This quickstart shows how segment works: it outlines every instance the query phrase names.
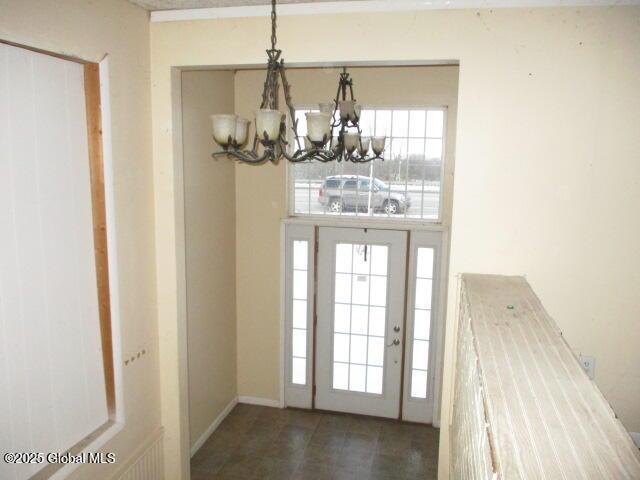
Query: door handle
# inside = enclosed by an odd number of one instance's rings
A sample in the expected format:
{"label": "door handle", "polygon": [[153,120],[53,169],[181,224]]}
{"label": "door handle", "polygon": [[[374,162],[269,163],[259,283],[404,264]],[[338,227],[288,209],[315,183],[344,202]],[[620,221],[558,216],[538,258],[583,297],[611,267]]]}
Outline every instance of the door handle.
{"label": "door handle", "polygon": [[396,338],[396,339],[393,340],[392,343],[388,344],[387,347],[396,346],[398,346],[400,344],[400,340]]}
{"label": "door handle", "polygon": [[393,332],[398,332],[400,331],[400,327],[398,326],[394,326],[393,330],[395,331]]}

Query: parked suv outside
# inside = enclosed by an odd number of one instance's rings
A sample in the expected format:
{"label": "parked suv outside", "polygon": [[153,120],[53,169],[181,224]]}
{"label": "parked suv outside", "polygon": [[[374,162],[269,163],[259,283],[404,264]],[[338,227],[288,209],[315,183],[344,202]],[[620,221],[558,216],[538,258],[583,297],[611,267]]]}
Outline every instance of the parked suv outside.
{"label": "parked suv outside", "polygon": [[[347,175],[339,175],[326,177],[319,191],[319,202],[331,212],[338,213],[348,209],[366,210],[369,203],[369,194],[370,178],[365,176]],[[373,178],[373,187],[371,191],[371,208],[375,211],[382,211],[390,215],[406,212],[411,204],[410,198],[406,197],[403,193],[390,192],[389,186],[377,178]]]}

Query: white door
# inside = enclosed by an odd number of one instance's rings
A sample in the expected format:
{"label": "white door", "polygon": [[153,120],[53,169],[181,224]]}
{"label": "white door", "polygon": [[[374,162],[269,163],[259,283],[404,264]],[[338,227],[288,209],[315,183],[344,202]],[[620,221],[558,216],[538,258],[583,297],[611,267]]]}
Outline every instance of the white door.
{"label": "white door", "polygon": [[399,417],[402,371],[405,278],[406,260],[406,232],[385,230],[341,228],[319,228],[316,352],[316,385],[315,408],[393,418]]}

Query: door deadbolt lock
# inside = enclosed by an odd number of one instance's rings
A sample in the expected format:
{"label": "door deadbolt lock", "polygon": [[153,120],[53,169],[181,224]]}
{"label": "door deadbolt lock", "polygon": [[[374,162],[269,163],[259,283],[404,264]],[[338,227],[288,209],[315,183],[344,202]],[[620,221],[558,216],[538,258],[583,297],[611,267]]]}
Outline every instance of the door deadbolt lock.
{"label": "door deadbolt lock", "polygon": [[394,326],[393,330],[395,331],[393,332],[398,332],[400,331],[400,327],[398,326]]}

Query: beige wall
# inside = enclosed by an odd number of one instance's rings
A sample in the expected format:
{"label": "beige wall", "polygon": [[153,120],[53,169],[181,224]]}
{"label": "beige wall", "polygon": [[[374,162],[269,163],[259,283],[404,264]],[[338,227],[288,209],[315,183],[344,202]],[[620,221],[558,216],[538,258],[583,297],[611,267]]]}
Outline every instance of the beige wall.
{"label": "beige wall", "polygon": [[115,452],[118,460],[115,465],[83,466],[75,471],[71,478],[84,479],[109,478],[123,467],[140,446],[154,434],[161,425],[160,412],[154,242],[153,174],[151,154],[149,36],[148,13],[124,0],[88,2],[82,0],[46,1],[0,0],[0,39],[6,40],[96,62],[108,54],[114,179],[115,183],[115,216],[117,227],[119,287],[120,310],[113,313],[121,319],[121,348],[124,359],[134,356],[144,348],[148,353],[127,366],[121,365],[123,377],[124,409],[126,417],[124,429],[101,449]]}
{"label": "beige wall", "polygon": [[237,396],[236,345],[235,242],[235,166],[232,160],[224,158],[213,160],[210,153],[215,150],[210,127],[210,115],[216,113],[234,113],[234,72],[193,71],[182,73],[182,86],[184,165],[187,324],[188,338],[190,441],[192,448],[227,405]]}
{"label": "beige wall", "polygon": [[[640,70],[640,7],[428,11],[363,14],[292,16],[279,18],[278,40],[288,62],[460,60],[459,95],[448,317],[446,336],[440,476],[446,479],[448,468],[448,427],[456,320],[455,314],[456,274],[467,271],[526,275],[574,349],[597,356],[596,381],[628,430],[640,431],[640,321],[640,275],[640,257],[636,254],[640,225],[639,206],[640,97],[636,91]],[[203,21],[157,23],[151,25],[153,126],[156,191],[159,291],[170,296],[177,282],[175,255],[182,245],[171,231],[175,221],[173,131],[170,66],[182,65],[262,64],[270,25],[265,17]],[[177,398],[179,342],[175,326],[180,314],[177,300],[169,297],[160,304],[160,330],[163,336],[163,374],[173,382],[163,398]],[[283,179],[276,168],[266,165],[260,177],[244,174],[242,165],[237,171],[238,189],[252,188],[261,198],[257,211],[286,211],[278,202]],[[273,289],[260,285],[251,301],[269,309],[276,308]],[[333,32],[309,45],[310,30]],[[255,242],[273,243],[272,232],[260,233]],[[238,274],[239,294],[248,278]],[[268,385],[258,385],[261,392],[271,393]],[[265,259],[264,268],[272,268],[276,263]],[[278,271],[274,268],[271,279],[277,283]],[[240,218],[237,232],[244,232]]]}
{"label": "beige wall", "polygon": [[[238,386],[240,395],[280,400],[280,290],[277,276],[280,266],[280,219],[287,217],[287,162],[282,162],[277,166],[270,165],[252,166],[238,163],[236,168],[237,234],[237,255],[238,352]],[[443,218],[444,225],[450,225],[455,151],[455,127],[457,119],[457,100],[458,66],[453,66],[427,67],[375,68],[353,68],[349,70],[354,81],[354,92],[358,100],[368,105],[383,106],[416,105],[448,106],[448,113]],[[330,100],[335,96],[340,70],[331,68],[288,69],[287,77],[292,86],[292,96],[297,105],[308,105]],[[237,71],[235,83],[236,113],[250,119],[260,102],[265,75],[264,70]],[[394,82],[404,85],[401,89],[393,88]]]}

